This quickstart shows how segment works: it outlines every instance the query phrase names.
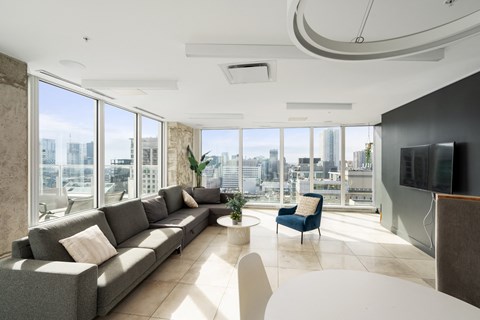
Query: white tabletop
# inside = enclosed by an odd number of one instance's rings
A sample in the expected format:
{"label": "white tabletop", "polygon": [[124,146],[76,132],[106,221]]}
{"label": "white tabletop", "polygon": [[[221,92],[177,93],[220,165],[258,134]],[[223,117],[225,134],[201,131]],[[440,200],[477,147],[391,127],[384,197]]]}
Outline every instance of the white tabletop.
{"label": "white tabletop", "polygon": [[242,228],[251,227],[259,224],[260,223],[260,219],[254,216],[246,215],[242,214],[242,221],[235,225],[234,225],[232,220],[229,215],[218,218],[217,221],[218,224],[229,228]]}
{"label": "white tabletop", "polygon": [[378,319],[401,320],[417,320],[432,319],[459,320],[480,319],[480,309],[455,298],[427,287],[404,280],[374,273],[342,270],[327,270],[307,273],[303,275],[293,278],[274,292],[267,305],[264,319],[268,320],[297,319],[307,320],[312,319],[344,320],[363,319],[374,320]]}

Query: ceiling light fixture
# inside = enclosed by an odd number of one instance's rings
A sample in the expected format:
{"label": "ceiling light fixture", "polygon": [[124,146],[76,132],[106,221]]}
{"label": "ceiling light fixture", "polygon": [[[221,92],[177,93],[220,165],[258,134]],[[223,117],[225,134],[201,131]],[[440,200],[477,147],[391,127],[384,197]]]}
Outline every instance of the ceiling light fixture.
{"label": "ceiling light fixture", "polygon": [[240,113],[187,113],[186,115],[188,119],[199,119],[220,120],[230,120],[230,119],[234,120],[239,119],[243,119],[244,115]]}
{"label": "ceiling light fixture", "polygon": [[360,29],[353,42],[328,38],[322,31],[315,28],[314,18],[318,18],[313,9],[315,2],[306,0],[288,0],[287,27],[291,39],[300,50],[314,57],[319,57],[337,60],[346,60],[355,61],[388,59],[408,56],[444,47],[449,44],[480,33],[480,10],[474,9],[467,14],[430,27],[407,34],[366,41],[364,33],[366,23],[372,12],[373,0],[370,0],[364,15]]}
{"label": "ceiling light fixture", "polygon": [[59,61],[60,64],[68,68],[73,69],[81,70],[86,69],[86,66],[83,64],[77,61],[65,59]]}
{"label": "ceiling light fixture", "polygon": [[177,80],[159,80],[161,79],[153,80],[114,80],[92,79],[82,79],[82,87],[87,88],[102,89],[106,90],[125,89],[154,90],[178,90]]}
{"label": "ceiling light fixture", "polygon": [[287,110],[351,110],[352,108],[352,103],[315,103],[293,102],[287,102],[286,107]]}

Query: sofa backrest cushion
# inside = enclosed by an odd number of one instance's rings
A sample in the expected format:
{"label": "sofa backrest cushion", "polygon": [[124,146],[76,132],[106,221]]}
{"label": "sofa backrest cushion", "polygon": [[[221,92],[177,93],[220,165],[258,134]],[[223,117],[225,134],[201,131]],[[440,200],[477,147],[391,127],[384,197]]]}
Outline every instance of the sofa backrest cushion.
{"label": "sofa backrest cushion", "polygon": [[74,261],[65,249],[58,241],[71,236],[92,226],[97,225],[113,246],[115,247],[117,243],[113,233],[107,221],[103,212],[98,210],[94,210],[49,223],[32,228],[29,232],[29,241],[34,258],[38,260],[61,261]]}
{"label": "sofa backrest cushion", "polygon": [[142,200],[142,203],[149,222],[155,222],[164,219],[168,217],[168,211],[164,198],[160,196],[156,196],[154,197]]}
{"label": "sofa backrest cushion", "polygon": [[194,188],[193,191],[193,196],[195,200],[198,204],[216,204],[220,203],[220,189],[218,188]]}
{"label": "sofa backrest cushion", "polygon": [[148,229],[149,225],[147,217],[140,199],[136,199],[118,203],[101,208],[105,213],[106,218],[109,224],[117,242],[119,244],[142,231]]}
{"label": "sofa backrest cushion", "polygon": [[184,207],[184,202],[182,192],[183,188],[179,185],[175,185],[175,186],[166,187],[159,190],[159,195],[164,197],[167,207],[169,215],[170,214]]}

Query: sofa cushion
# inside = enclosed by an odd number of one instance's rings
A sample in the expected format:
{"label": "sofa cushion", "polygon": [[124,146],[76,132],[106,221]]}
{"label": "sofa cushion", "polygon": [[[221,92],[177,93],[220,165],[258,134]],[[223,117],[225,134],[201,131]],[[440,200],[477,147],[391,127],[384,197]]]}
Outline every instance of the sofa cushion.
{"label": "sofa cushion", "polygon": [[168,217],[168,211],[164,198],[160,196],[158,196],[151,198],[142,200],[142,203],[149,222],[153,222],[164,219],[164,218]]}
{"label": "sofa cushion", "polygon": [[93,226],[88,228],[67,238],[61,239],[59,241],[65,248],[70,255],[76,262],[85,263],[89,263],[99,265],[107,260],[117,254],[117,252],[96,224]]}
{"label": "sofa cushion", "polygon": [[170,253],[174,249],[179,247],[182,242],[183,235],[180,228],[163,228],[161,229],[150,229],[143,231],[120,244],[118,248],[138,247],[151,249],[155,251],[156,256],[157,260],[166,254]]}
{"label": "sofa cushion", "polygon": [[193,190],[193,196],[195,200],[198,204],[216,204],[220,203],[220,189],[218,188],[196,188],[194,189]]}
{"label": "sofa cushion", "polygon": [[150,228],[162,228],[166,226],[171,227],[176,226],[180,228],[185,229],[184,231],[188,231],[194,226],[199,223],[203,220],[208,218],[209,212],[208,208],[186,208],[176,212],[173,214],[169,215],[169,217],[158,222],[150,224]]}
{"label": "sofa cushion", "polygon": [[198,206],[198,205],[194,198],[188,194],[185,190],[182,190],[182,196],[185,204],[190,208],[197,208]]}
{"label": "sofa cushion", "polygon": [[172,186],[160,189],[159,191],[159,195],[164,197],[167,207],[169,214],[181,209],[184,207],[184,203],[182,193],[182,187],[177,185],[176,186]]}
{"label": "sofa cushion", "polygon": [[210,213],[209,214],[208,220],[209,225],[218,225],[217,220],[219,217],[231,214],[232,210],[226,207],[225,203],[222,203],[218,204],[200,204],[199,207],[202,208],[208,208]]}
{"label": "sofa cushion", "polygon": [[101,208],[105,213],[106,218],[116,239],[117,243],[121,243],[134,235],[148,228],[149,223],[141,201],[139,198],[134,200],[122,202]]}
{"label": "sofa cushion", "polygon": [[65,249],[59,242],[59,240],[69,237],[94,225],[98,225],[100,229],[114,247],[117,245],[115,237],[107,221],[103,212],[98,210],[92,210],[50,223],[34,227],[29,232],[29,242],[35,259],[53,261],[74,261]]}
{"label": "sofa cushion", "polygon": [[99,309],[110,304],[114,299],[135,282],[139,278],[143,276],[156,261],[154,251],[150,249],[140,248],[119,248],[116,256],[110,259],[98,267],[97,292],[97,308]]}

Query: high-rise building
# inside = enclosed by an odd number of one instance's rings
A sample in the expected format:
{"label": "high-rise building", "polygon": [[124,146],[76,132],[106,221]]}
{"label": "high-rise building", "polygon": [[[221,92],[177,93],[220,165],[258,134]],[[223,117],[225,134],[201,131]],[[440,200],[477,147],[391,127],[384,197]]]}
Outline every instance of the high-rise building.
{"label": "high-rise building", "polygon": [[364,169],[366,166],[366,154],[365,150],[360,150],[362,151],[357,151],[353,152],[353,169],[355,170]]}
{"label": "high-rise building", "polygon": [[338,171],[339,164],[340,160],[339,139],[340,133],[338,128],[329,128],[322,131],[323,137],[323,160],[324,178],[328,178],[330,171],[334,172]]}
{"label": "high-rise building", "polygon": [[86,143],[86,155],[84,160],[84,164],[88,164],[93,165],[94,161],[94,143],[93,141],[91,142]]}
{"label": "high-rise building", "polygon": [[42,164],[55,164],[56,162],[56,143],[54,139],[47,139],[43,138],[45,139],[41,139],[41,148]]}
{"label": "high-rise building", "polygon": [[323,131],[323,146],[324,150],[323,155],[323,160],[332,162],[334,166],[338,166],[340,157],[339,146],[340,146],[339,139],[340,133],[338,128],[328,128]]}
{"label": "high-rise building", "polygon": [[143,165],[158,165],[158,138],[156,137],[148,137],[142,139],[142,147]]}
{"label": "high-rise building", "polygon": [[85,149],[86,149],[85,144],[78,143],[72,142],[68,142],[67,145],[67,164],[70,165],[77,165],[84,164],[85,154],[86,154]]}

